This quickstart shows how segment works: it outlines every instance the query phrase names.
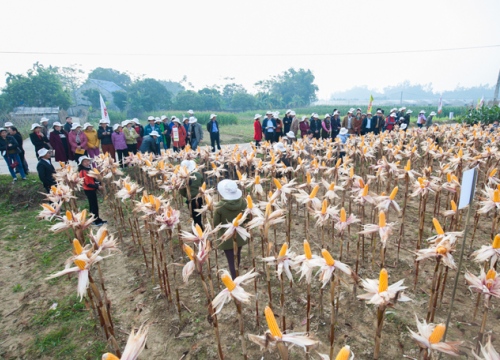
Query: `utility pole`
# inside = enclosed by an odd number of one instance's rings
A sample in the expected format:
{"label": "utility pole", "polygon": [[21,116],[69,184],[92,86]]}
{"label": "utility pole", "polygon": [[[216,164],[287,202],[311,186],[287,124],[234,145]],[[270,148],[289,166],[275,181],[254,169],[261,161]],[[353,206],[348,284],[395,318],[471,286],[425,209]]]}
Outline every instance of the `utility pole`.
{"label": "utility pole", "polygon": [[498,104],[498,98],[500,87],[500,70],[499,73],[495,89],[493,101],[493,106]]}

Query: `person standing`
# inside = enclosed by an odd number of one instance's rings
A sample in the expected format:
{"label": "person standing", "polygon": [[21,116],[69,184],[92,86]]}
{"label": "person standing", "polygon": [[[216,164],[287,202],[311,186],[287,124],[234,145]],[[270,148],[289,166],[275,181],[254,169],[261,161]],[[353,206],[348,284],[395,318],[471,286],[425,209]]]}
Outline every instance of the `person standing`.
{"label": "person standing", "polygon": [[331,116],[328,114],[326,114],[323,121],[322,122],[322,126],[321,137],[322,139],[326,139],[331,137],[331,130],[332,132],[331,124],[331,120],[330,122]]}
{"label": "person standing", "polygon": [[203,202],[202,198],[198,196],[199,192],[199,188],[203,185],[203,178],[202,174],[196,171],[196,165],[195,161],[191,160],[183,160],[180,164],[181,167],[185,167],[190,174],[190,178],[187,185],[189,188],[189,195],[186,187],[180,189],[180,195],[186,198],[186,203],[191,209],[191,216],[195,224],[199,225],[201,229],[203,229],[202,218],[202,214],[201,214],[195,210],[201,209]]}
{"label": "person standing", "polygon": [[49,119],[45,117],[42,117],[40,121],[41,128],[41,132],[50,140],[50,132],[48,124],[49,124]]}
{"label": "person standing", "polygon": [[333,112],[333,116],[331,119],[332,135],[332,139],[335,139],[337,135],[338,135],[341,128],[341,124],[340,115],[339,111],[335,110]]}
{"label": "person standing", "polygon": [[255,114],[254,119],[254,135],[255,145],[256,147],[260,147],[260,143],[262,140],[263,136],[263,132],[261,122],[260,123],[261,115],[259,114]]}
{"label": "person standing", "polygon": [[283,119],[284,132],[285,134],[289,132],[290,132],[292,121],[293,121],[292,110],[287,110]]}
{"label": "person standing", "polygon": [[3,156],[14,182],[17,181],[16,169],[21,176],[22,180],[26,180],[26,175],[19,155],[21,151],[18,144],[16,140],[13,136],[8,136],[6,128],[0,128],[0,152]]}
{"label": "person standing", "polygon": [[53,130],[50,137],[49,141],[52,148],[55,152],[55,160],[60,162],[67,163],[69,160],[69,150],[68,135],[63,129],[61,123],[55,122],[53,125]]}
{"label": "person standing", "polygon": [[36,124],[32,124],[31,128],[30,139],[35,148],[36,155],[38,158],[38,150],[45,148],[49,150],[50,150],[50,144],[48,138],[41,132],[42,128],[39,124],[35,123]]}
{"label": "person standing", "polygon": [[[160,133],[161,130],[160,130],[159,126],[155,123],[155,119],[153,116],[149,116],[148,119],[148,126],[147,124],[144,128],[144,135],[142,136],[146,136],[148,135],[153,131]],[[159,118],[158,119],[159,121]]]}
{"label": "person standing", "polygon": [[190,138],[189,134],[190,128],[189,119],[185,117],[183,119],[183,125],[185,129],[186,133],[186,144],[190,144]]}
{"label": "person standing", "polygon": [[436,114],[434,111],[432,111],[427,118],[427,120],[425,124],[426,127],[428,128],[432,126],[433,124],[433,117],[437,115]]}
{"label": "person standing", "polygon": [[18,144],[18,146],[21,151],[19,154],[19,156],[23,165],[23,167],[25,174],[29,174],[29,167],[25,157],[25,151],[23,147],[23,139],[17,128],[10,123],[6,123],[6,127],[10,124],[8,128],[8,133],[15,138]]}
{"label": "person standing", "polygon": [[276,123],[275,136],[275,142],[279,142],[281,137],[283,136],[283,123],[281,119],[279,117],[279,112],[275,112],[273,115],[273,119],[274,118]]}
{"label": "person standing", "polygon": [[172,122],[173,126],[171,132],[171,140],[174,152],[179,152],[179,151],[184,149],[186,144],[186,131],[180,120],[178,118],[174,118]]}
{"label": "person standing", "polygon": [[313,113],[311,119],[310,127],[310,131],[312,132],[314,138],[319,139],[321,135],[322,122],[319,118],[319,116],[317,113]]}
{"label": "person standing", "polygon": [[119,124],[115,124],[113,127],[113,133],[111,134],[111,138],[112,144],[118,156],[118,161],[122,169],[124,166],[123,158],[128,156],[128,148],[125,135],[122,130],[122,126]]}
{"label": "person standing", "polygon": [[68,141],[70,145],[70,150],[74,155],[74,159],[78,164],[78,159],[82,156],[86,156],[88,147],[87,146],[88,139],[82,129],[81,125],[77,123],[72,124],[72,129],[68,135]]}
{"label": "person standing", "polygon": [[358,112],[357,110],[356,116],[353,117],[352,122],[352,133],[356,135],[360,135],[361,131],[362,124],[363,120],[363,116],[360,111]]}
{"label": "person standing", "polygon": [[87,137],[88,156],[93,159],[99,156],[100,152],[99,150],[100,142],[97,131],[93,129],[93,125],[89,123],[85,123],[84,126],[84,132]]}
{"label": "person standing", "polygon": [[425,115],[425,111],[423,110],[422,109],[419,113],[417,120],[417,127],[420,128],[421,128],[426,124],[427,120]]}
{"label": "person standing", "polygon": [[303,116],[301,121],[300,122],[299,126],[301,135],[301,138],[303,138],[308,135],[310,131],[310,127],[309,125],[307,116]]}
{"label": "person standing", "polygon": [[392,112],[387,118],[385,122],[385,126],[384,127],[386,131],[392,131],[397,122],[396,117],[396,113],[394,112]]}
{"label": "person standing", "polygon": [[141,147],[143,136],[144,138],[144,128],[140,123],[140,121],[136,118],[135,118],[130,122],[133,124],[133,128],[138,135],[138,136],[136,139],[137,144],[136,145],[137,149]]}
{"label": "person standing", "polygon": [[108,153],[112,159],[116,161],[115,155],[115,149],[113,145],[111,136],[113,131],[109,125],[109,121],[105,119],[101,119],[99,122],[99,127],[97,132],[98,134],[98,138],[101,144],[101,149],[104,154]]}
{"label": "person standing", "polygon": [[87,174],[90,170],[90,166],[92,159],[86,156],[81,156],[78,161],[79,178],[83,178],[83,186],[84,192],[87,197],[89,204],[89,210],[96,218],[92,225],[99,226],[103,225],[108,222],[103,220],[99,217],[99,210],[97,196],[97,190],[102,189],[104,185],[102,185],[92,177]]}
{"label": "person standing", "polygon": [[375,122],[372,117],[372,113],[370,112],[371,111],[367,112],[365,119],[363,121],[361,130],[361,134],[364,135],[373,132],[375,127]]}
{"label": "person standing", "polygon": [[342,127],[347,129],[349,134],[355,133],[354,132],[352,125],[353,117],[352,112],[353,114],[354,109],[351,108],[347,113],[347,114],[343,119],[342,123]]}
{"label": "person standing", "polygon": [[273,119],[273,115],[271,111],[267,111],[266,114],[266,118],[263,122],[265,140],[270,142],[273,143],[275,138],[276,121]]}
{"label": "person standing", "polygon": [[201,125],[198,123],[196,118],[192,116],[192,117],[189,118],[190,130],[189,134],[191,143],[191,146],[192,150],[196,150],[198,146],[198,145],[203,139],[203,131]]}
{"label": "person standing", "polygon": [[141,146],[139,150],[144,154],[144,153],[157,154],[158,146],[157,140],[160,136],[160,134],[155,130],[154,130],[148,135],[144,136]]}
{"label": "person standing", "polygon": [[[242,197],[242,192],[238,187],[235,181],[227,179],[223,179],[217,186],[217,190],[223,199],[215,205],[214,218],[214,226],[216,227],[220,224],[224,224],[231,223],[239,214],[245,210],[247,206],[246,202]],[[222,241],[218,248],[224,251],[228,264],[232,278],[236,279],[236,273],[234,253],[234,245],[232,240]],[[241,255],[241,250],[245,242],[239,234],[236,234],[237,250],[237,266],[239,267]],[[221,237],[225,230],[219,230],[218,236]]]}
{"label": "person standing", "polygon": [[51,186],[57,185],[53,175],[57,172],[51,162],[51,155],[49,150],[43,148],[38,151],[39,160],[37,166],[37,171],[39,178],[43,185],[47,193],[50,193]]}
{"label": "person standing", "polygon": [[66,123],[64,125],[64,132],[65,130],[68,135],[72,128],[72,117],[67,116],[65,120],[66,120]]}
{"label": "person standing", "polygon": [[[129,153],[133,153],[134,155],[137,153],[138,143],[138,139],[140,136],[136,129],[133,127],[134,121],[127,120],[122,124],[124,125],[123,130],[124,135],[125,135],[128,152]],[[141,139],[141,146],[142,144],[142,137]]]}
{"label": "person standing", "polygon": [[410,109],[406,111],[404,117],[404,122],[407,126],[408,127],[409,127],[411,119],[412,109],[411,111]]}
{"label": "person standing", "polygon": [[374,132],[376,136],[377,135],[382,131],[385,124],[385,119],[383,115],[383,111],[379,108],[378,110],[377,108],[375,119],[374,117],[375,125]]}
{"label": "person standing", "polygon": [[160,133],[162,137],[163,147],[166,150],[170,148],[171,142],[170,129],[171,131],[170,122],[167,116],[163,115],[160,118],[161,122],[159,126],[160,126]]}
{"label": "person standing", "polygon": [[217,145],[217,149],[221,151],[220,140],[220,135],[219,126],[217,120],[217,115],[213,114],[210,115],[210,120],[207,124],[207,131],[209,131],[212,150],[212,153],[216,151],[215,145]]}

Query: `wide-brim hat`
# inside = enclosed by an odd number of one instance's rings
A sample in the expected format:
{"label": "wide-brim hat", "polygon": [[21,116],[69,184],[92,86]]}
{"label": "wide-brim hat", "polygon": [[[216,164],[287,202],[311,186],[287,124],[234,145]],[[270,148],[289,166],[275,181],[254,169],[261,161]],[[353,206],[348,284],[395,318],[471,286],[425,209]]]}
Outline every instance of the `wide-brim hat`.
{"label": "wide-brim hat", "polygon": [[42,117],[40,121],[40,123],[45,122],[49,122],[49,119],[44,117]]}
{"label": "wide-brim hat", "polygon": [[128,125],[131,121],[132,120],[124,120],[123,122],[122,120],[121,126],[124,127]]}
{"label": "wide-brim hat", "polygon": [[119,128],[117,127],[122,127],[122,125],[120,124],[114,124],[113,127],[113,131],[115,131]]}
{"label": "wide-brim hat", "polygon": [[406,113],[409,114],[413,113],[413,111],[411,110],[407,110]]}
{"label": "wide-brim hat", "polygon": [[190,173],[196,169],[196,162],[192,160],[183,160],[180,164],[181,167],[186,167]]}
{"label": "wide-brim hat", "polygon": [[48,149],[44,148],[41,149],[37,151],[39,152],[37,152],[40,158],[41,157],[42,157],[46,155],[49,151]]}
{"label": "wide-brim hat", "polygon": [[334,111],[333,116],[340,115],[339,111]]}
{"label": "wide-brim hat", "polygon": [[6,122],[4,126],[6,127],[10,127],[14,126],[12,122]]}
{"label": "wide-brim hat", "polygon": [[83,126],[84,131],[85,130],[89,127],[93,127],[93,125],[89,123],[85,123]]}
{"label": "wide-brim hat", "polygon": [[401,125],[400,128],[401,130],[405,130],[407,128],[407,124],[405,123]]}
{"label": "wide-brim hat", "polygon": [[162,120],[162,121],[168,118],[166,117],[168,116],[163,115],[159,118]]}
{"label": "wide-brim hat", "polygon": [[254,119],[255,120],[259,119],[263,116],[259,114],[255,114]]}
{"label": "wide-brim hat", "polygon": [[197,118],[193,117],[190,117],[189,119],[189,123],[192,124],[197,122]]}
{"label": "wide-brim hat", "polygon": [[289,114],[289,115],[294,116],[296,115],[296,112],[292,110]]}
{"label": "wide-brim hat", "polygon": [[348,133],[348,129],[346,128],[341,128],[339,132],[340,135],[344,135]]}
{"label": "wide-brim hat", "polygon": [[325,118],[329,118],[332,116],[329,114],[325,114],[324,118],[327,119]]}
{"label": "wide-brim hat", "polygon": [[150,134],[150,136],[156,136],[156,137],[160,136],[158,132],[154,130],[154,132],[153,130]]}
{"label": "wide-brim hat", "polygon": [[300,121],[302,122],[306,120],[307,118],[307,116],[303,116],[301,120]]}
{"label": "wide-brim hat", "polygon": [[434,116],[437,114],[433,111],[428,115],[430,116]]}
{"label": "wide-brim hat", "polygon": [[275,143],[273,146],[274,151],[278,152],[278,151],[282,152],[286,152],[286,148],[284,144],[281,142],[277,142],[279,143]]}
{"label": "wide-brim hat", "polygon": [[289,138],[295,138],[295,135],[293,131],[290,131],[286,133],[286,136]]}
{"label": "wide-brim hat", "polygon": [[179,124],[182,125],[181,121],[177,118],[176,118],[173,120],[171,121]]}
{"label": "wide-brim hat", "polygon": [[427,113],[423,110],[422,110],[418,113],[420,114],[424,114]]}
{"label": "wide-brim hat", "polygon": [[194,111],[190,109],[190,110],[187,111],[188,114],[193,115],[194,113]]}
{"label": "wide-brim hat", "polygon": [[78,123],[73,123],[71,129],[71,130],[75,130],[79,127],[81,128],[82,126]]}
{"label": "wide-brim hat", "polygon": [[156,119],[152,116],[150,116],[146,119],[149,121],[153,121]]}
{"label": "wide-brim hat", "polygon": [[109,120],[105,119],[101,119],[99,122],[99,124],[105,124],[103,123],[109,124],[110,123]]}
{"label": "wide-brim hat", "polygon": [[32,131],[37,128],[41,128],[41,125],[37,123],[35,123],[31,125],[31,131]]}
{"label": "wide-brim hat", "polygon": [[284,113],[286,114],[290,114],[292,110],[290,109],[289,109]]}
{"label": "wide-brim hat", "polygon": [[215,114],[211,114],[210,116],[210,120],[211,120],[216,117],[218,116]]}
{"label": "wide-brim hat", "polygon": [[377,110],[376,113],[378,114],[382,114],[382,110]]}
{"label": "wide-brim hat", "polygon": [[242,192],[238,187],[235,181],[227,179],[223,179],[217,186],[217,189],[220,195],[226,200],[236,200],[241,198],[242,194]]}
{"label": "wide-brim hat", "polygon": [[268,112],[267,110],[266,115],[273,115],[273,112],[269,111]]}
{"label": "wide-brim hat", "polygon": [[54,122],[53,125],[53,127],[57,126],[61,126],[63,125],[59,122]]}
{"label": "wide-brim hat", "polygon": [[372,115],[372,113],[373,112],[369,111],[365,114],[368,115]]}
{"label": "wide-brim hat", "polygon": [[134,117],[131,121],[137,124],[141,124],[140,123],[139,119],[135,118]]}
{"label": "wide-brim hat", "polygon": [[84,160],[93,160],[90,157],[86,156],[81,156],[78,160],[78,165],[81,165],[83,161]]}

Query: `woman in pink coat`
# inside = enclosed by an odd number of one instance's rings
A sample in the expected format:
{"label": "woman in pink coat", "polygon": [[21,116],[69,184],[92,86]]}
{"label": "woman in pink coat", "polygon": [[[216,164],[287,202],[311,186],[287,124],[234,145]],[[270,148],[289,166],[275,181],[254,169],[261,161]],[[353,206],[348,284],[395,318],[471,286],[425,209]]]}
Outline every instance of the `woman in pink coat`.
{"label": "woman in pink coat", "polygon": [[71,130],[68,135],[68,140],[70,145],[71,151],[74,155],[74,159],[78,164],[78,159],[82,156],[87,154],[88,146],[87,148],[88,138],[82,130],[81,125],[77,123],[73,123]]}

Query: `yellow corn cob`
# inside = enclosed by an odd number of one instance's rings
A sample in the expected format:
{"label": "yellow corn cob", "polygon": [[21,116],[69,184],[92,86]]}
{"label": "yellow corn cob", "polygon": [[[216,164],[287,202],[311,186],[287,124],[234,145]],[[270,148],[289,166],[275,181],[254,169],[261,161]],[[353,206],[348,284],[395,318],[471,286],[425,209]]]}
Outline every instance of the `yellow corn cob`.
{"label": "yellow corn cob", "polygon": [[350,169],[349,176],[350,174],[350,178],[353,178],[354,174],[354,169],[352,166]]}
{"label": "yellow corn cob", "polygon": [[234,290],[236,286],[236,285],[232,279],[231,280],[231,276],[225,273],[221,275],[221,279],[224,284],[230,292]]}
{"label": "yellow corn cob", "polygon": [[418,177],[418,181],[420,185],[421,188],[424,188],[425,187],[424,178],[420,177]]}
{"label": "yellow corn cob", "polygon": [[347,218],[345,209],[343,208],[341,208],[340,213],[340,221],[342,222],[346,222]]}
{"label": "yellow corn cob", "polygon": [[108,235],[108,231],[107,230],[103,230],[103,231],[99,240],[98,241],[98,245],[101,246],[105,239]]}
{"label": "yellow corn cob", "polygon": [[315,198],[319,190],[319,185],[316,185],[313,189],[309,197],[311,199]]}
{"label": "yellow corn cob", "polygon": [[487,280],[492,280],[496,278],[496,271],[492,268],[491,268],[486,275],[486,280],[489,281]]}
{"label": "yellow corn cob", "polygon": [[275,337],[282,339],[282,334],[279,328],[274,315],[273,311],[267,306],[266,305],[265,311],[265,315],[268,326],[272,336]]}
{"label": "yellow corn cob", "polygon": [[456,212],[457,210],[457,206],[454,200],[451,200],[451,206],[452,210]]}
{"label": "yellow corn cob", "polygon": [[214,168],[214,170],[218,167],[214,164],[216,163],[211,162],[211,166],[213,170]]}
{"label": "yellow corn cob", "polygon": [[335,187],[335,183],[331,183],[329,186],[328,190],[331,191],[333,191]]}
{"label": "yellow corn cob", "polygon": [[285,256],[288,249],[288,244],[285,242],[282,246],[279,253],[278,257],[283,257]]}
{"label": "yellow corn cob", "polygon": [[364,179],[359,178],[358,183],[360,188],[364,188],[365,184],[363,180]]}
{"label": "yellow corn cob", "polygon": [[279,180],[275,178],[273,178],[273,181],[277,189],[279,190],[283,187],[282,186]]}
{"label": "yellow corn cob", "polygon": [[439,222],[436,218],[433,218],[433,223],[435,228],[438,235],[443,235],[444,233],[444,232]]}
{"label": "yellow corn cob", "polygon": [[74,251],[76,255],[80,255],[83,251],[83,249],[81,245],[79,240],[75,238],[73,241],[73,243]]}
{"label": "yellow corn cob", "polygon": [[51,212],[55,212],[55,209],[51,206],[48,204],[42,204],[41,206],[47,210],[49,210]]}
{"label": "yellow corn cob", "polygon": [[350,349],[351,348],[347,345],[340,350],[335,359],[336,360],[348,360],[350,356],[351,352]]}
{"label": "yellow corn cob", "polygon": [[495,249],[500,249],[500,234],[497,234],[494,239],[492,243],[492,248]]}
{"label": "yellow corn cob", "polygon": [[239,226],[239,223],[243,215],[243,213],[239,213],[237,217],[233,220],[233,226]]}
{"label": "yellow corn cob", "polygon": [[155,197],[153,195],[149,195],[148,199],[150,204],[154,204],[155,202]]}
{"label": "yellow corn cob", "polygon": [[73,216],[71,212],[72,211],[67,210],[66,212],[66,216],[68,220],[69,221],[73,221]]}
{"label": "yellow corn cob", "polygon": [[255,180],[255,184],[257,184],[255,185],[260,184],[260,175],[256,175]]}
{"label": "yellow corn cob", "polygon": [[206,189],[206,184],[204,181],[201,187],[201,188],[204,192]]}
{"label": "yellow corn cob", "polygon": [[460,148],[457,155],[458,158],[462,158],[463,156],[463,152],[462,148]]}
{"label": "yellow corn cob", "polygon": [[369,186],[370,185],[366,184],[363,189],[362,196],[364,197],[368,195],[369,187]]}
{"label": "yellow corn cob", "polygon": [[499,169],[495,168],[490,172],[489,177],[493,177],[497,172],[497,170]]}
{"label": "yellow corn cob", "polygon": [[451,181],[451,174],[449,173],[447,173],[447,182],[450,183]]}
{"label": "yellow corn cob", "polygon": [[312,255],[309,242],[306,240],[304,240],[304,245],[303,243],[304,248],[304,252],[306,257],[308,260],[312,259]]}
{"label": "yellow corn cob", "polygon": [[270,199],[272,197],[273,193],[274,192],[270,191],[268,193],[268,198]]}
{"label": "yellow corn cob", "polygon": [[443,324],[437,324],[429,338],[429,342],[432,344],[434,344],[439,343],[442,338],[444,335],[446,328],[447,327]]}
{"label": "yellow corn cob", "polygon": [[242,176],[241,172],[238,170],[236,170],[237,175],[239,180],[241,180]]}
{"label": "yellow corn cob", "polygon": [[493,200],[495,203],[500,202],[500,190],[498,189],[497,188],[494,192],[493,196]]}
{"label": "yellow corn cob", "polygon": [[111,353],[107,353],[102,356],[102,360],[121,360],[118,357]]}
{"label": "yellow corn cob", "polygon": [[386,217],[385,212],[381,211],[379,213],[379,226],[380,228],[384,228],[386,225]]}
{"label": "yellow corn cob", "polygon": [[197,223],[195,226],[196,232],[199,238],[202,238],[203,234],[203,232],[201,228]]}
{"label": "yellow corn cob", "polygon": [[79,259],[75,259],[74,262],[80,270],[84,270],[85,269],[85,265],[86,265],[85,261]]}
{"label": "yellow corn cob", "polygon": [[271,212],[271,203],[269,203],[271,202],[267,203],[265,213],[265,217],[268,218],[270,216]]}
{"label": "yellow corn cob", "polygon": [[57,193],[57,187],[53,185],[51,187],[51,191],[55,193],[56,191]]}
{"label": "yellow corn cob", "polygon": [[392,202],[395,198],[398,192],[398,186],[396,186],[392,191],[390,195],[390,199]]}
{"label": "yellow corn cob", "polygon": [[146,159],[144,160],[146,165],[150,167],[152,164],[150,163],[152,162],[147,159]]}
{"label": "yellow corn cob", "polygon": [[340,167],[342,159],[340,158],[339,158],[336,163],[335,167],[338,168]]}
{"label": "yellow corn cob", "polygon": [[301,165],[303,161],[300,157],[298,159],[297,157],[298,164]]}
{"label": "yellow corn cob", "polygon": [[80,217],[80,222],[82,223],[86,220],[87,214],[87,210],[85,209],[83,210],[82,211]]}
{"label": "yellow corn cob", "polygon": [[271,157],[270,164],[273,165],[275,164],[275,154],[273,153],[271,153]]}
{"label": "yellow corn cob", "polygon": [[246,199],[247,201],[247,207],[250,209],[254,208],[253,207],[253,201],[250,195],[247,195]]}
{"label": "yellow corn cob", "polygon": [[306,177],[307,184],[310,184],[311,182],[311,176],[310,172],[307,172]]}
{"label": "yellow corn cob", "polygon": [[442,255],[446,255],[447,251],[447,249],[446,248],[442,246],[438,246],[436,249],[436,253]]}
{"label": "yellow corn cob", "polygon": [[378,292],[380,293],[386,291],[388,288],[388,274],[386,269],[384,268],[382,269],[381,269],[379,277],[379,287]]}
{"label": "yellow corn cob", "polygon": [[325,161],[322,161],[321,165],[322,167],[326,167],[327,166]]}
{"label": "yellow corn cob", "polygon": [[189,258],[191,260],[193,260],[194,255],[194,251],[189,245],[183,244],[183,249],[186,254]]}
{"label": "yellow corn cob", "polygon": [[322,249],[321,253],[328,266],[333,266],[335,262],[335,261],[331,255],[326,249]]}
{"label": "yellow corn cob", "polygon": [[160,210],[161,203],[159,199],[157,198],[155,198],[155,209],[158,213],[159,208]]}
{"label": "yellow corn cob", "polygon": [[328,201],[326,199],[324,200],[323,200],[321,212],[322,215],[325,215],[327,210]]}

